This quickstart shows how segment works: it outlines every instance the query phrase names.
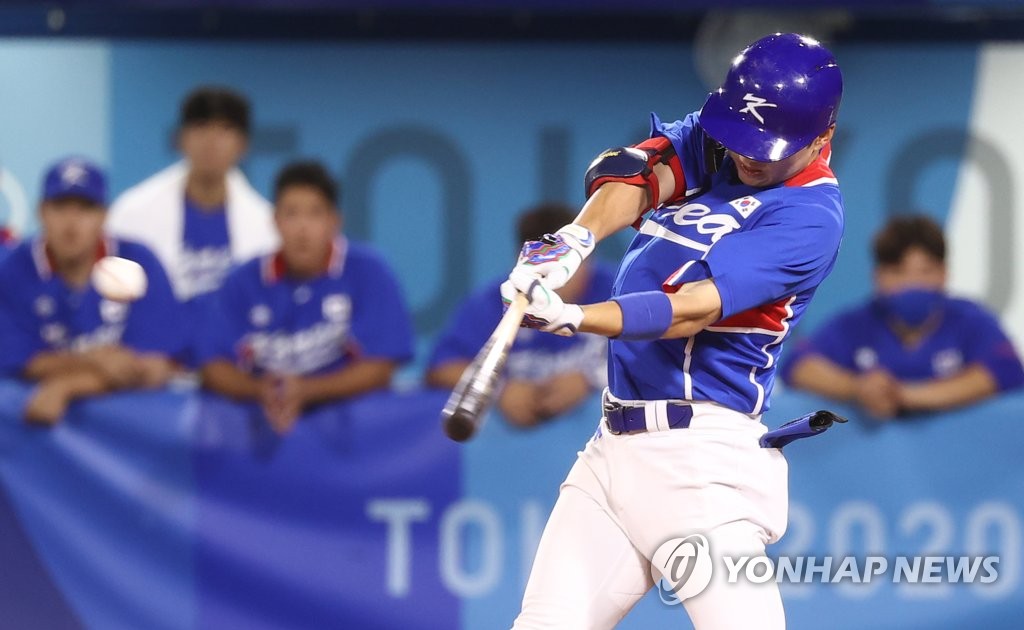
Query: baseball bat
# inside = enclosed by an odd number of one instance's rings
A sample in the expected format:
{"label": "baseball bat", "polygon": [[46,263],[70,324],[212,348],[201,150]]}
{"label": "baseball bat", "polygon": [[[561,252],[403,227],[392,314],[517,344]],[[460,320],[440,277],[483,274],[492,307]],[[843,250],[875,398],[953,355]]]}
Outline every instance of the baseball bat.
{"label": "baseball bat", "polygon": [[464,371],[443,408],[441,415],[441,422],[446,435],[454,441],[461,442],[468,440],[477,432],[492,401],[496,384],[529,303],[526,295],[518,292],[492,334],[471,363]]}

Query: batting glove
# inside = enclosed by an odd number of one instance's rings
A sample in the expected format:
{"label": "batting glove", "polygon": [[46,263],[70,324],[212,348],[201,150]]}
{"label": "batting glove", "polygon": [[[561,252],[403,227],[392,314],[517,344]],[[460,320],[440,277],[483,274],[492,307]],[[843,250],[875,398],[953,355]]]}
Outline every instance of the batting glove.
{"label": "batting glove", "polygon": [[574,304],[565,304],[557,293],[544,287],[540,279],[532,278],[522,285],[525,290],[520,290],[513,280],[505,281],[501,286],[502,299],[506,306],[511,303],[517,292],[525,293],[530,302],[521,326],[536,329],[563,336],[571,336],[576,333],[583,319],[583,313],[580,307]]}
{"label": "batting glove", "polygon": [[587,229],[580,225],[570,224],[563,227],[553,234],[548,234],[538,241],[529,241],[523,245],[517,264],[510,274],[509,279],[523,285],[534,279],[540,279],[545,287],[550,290],[558,289],[564,286],[594,249],[596,242],[594,235]]}

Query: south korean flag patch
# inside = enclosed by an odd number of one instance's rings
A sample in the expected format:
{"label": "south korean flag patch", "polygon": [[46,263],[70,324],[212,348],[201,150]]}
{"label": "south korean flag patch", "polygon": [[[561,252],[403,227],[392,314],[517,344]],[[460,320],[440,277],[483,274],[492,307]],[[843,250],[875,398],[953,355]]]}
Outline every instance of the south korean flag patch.
{"label": "south korean flag patch", "polygon": [[745,219],[749,217],[761,204],[759,200],[752,196],[746,196],[730,201],[729,204]]}

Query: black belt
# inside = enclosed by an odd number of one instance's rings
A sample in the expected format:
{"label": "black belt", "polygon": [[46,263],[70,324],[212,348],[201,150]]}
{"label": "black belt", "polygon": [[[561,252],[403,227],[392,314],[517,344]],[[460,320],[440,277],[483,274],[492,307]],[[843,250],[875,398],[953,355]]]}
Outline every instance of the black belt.
{"label": "black belt", "polygon": [[[647,432],[646,408],[642,406],[636,407],[631,406],[627,407],[616,402],[605,400],[603,404],[603,412],[606,419],[609,432],[616,435],[626,433]],[[669,429],[688,428],[693,416],[692,406],[669,402],[666,406],[666,416]]]}

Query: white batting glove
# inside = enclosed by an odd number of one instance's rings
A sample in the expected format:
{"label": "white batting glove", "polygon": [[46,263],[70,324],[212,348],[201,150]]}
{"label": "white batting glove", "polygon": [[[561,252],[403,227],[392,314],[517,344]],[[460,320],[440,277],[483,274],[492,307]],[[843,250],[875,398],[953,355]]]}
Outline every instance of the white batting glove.
{"label": "white batting glove", "polygon": [[509,279],[525,286],[531,279],[540,279],[545,287],[550,290],[558,289],[564,286],[594,249],[596,242],[594,235],[585,227],[570,223],[553,234],[548,234],[538,241],[529,241],[523,245],[517,264],[510,274]]}
{"label": "white batting glove", "polygon": [[540,330],[562,336],[571,336],[576,333],[583,319],[582,309],[576,304],[565,304],[557,293],[544,287],[539,279],[533,278],[523,285],[526,290],[520,291],[512,279],[501,284],[502,299],[506,305],[511,303],[517,292],[526,294],[530,302],[521,326]]}

